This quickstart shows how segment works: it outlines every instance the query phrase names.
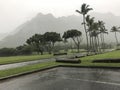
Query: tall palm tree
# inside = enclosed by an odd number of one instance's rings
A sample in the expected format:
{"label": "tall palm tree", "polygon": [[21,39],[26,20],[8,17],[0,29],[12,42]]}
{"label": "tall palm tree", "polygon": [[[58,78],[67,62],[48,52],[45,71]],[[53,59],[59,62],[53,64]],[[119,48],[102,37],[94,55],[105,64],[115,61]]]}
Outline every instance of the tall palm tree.
{"label": "tall palm tree", "polygon": [[83,21],[84,29],[86,34],[87,46],[87,52],[89,48],[88,47],[88,38],[87,31],[85,17],[86,19],[86,15],[90,10],[94,10],[93,9],[88,7],[90,6],[88,5],[84,3],[83,3],[80,10],[76,10],[77,13],[78,11],[78,13],[83,15]]}
{"label": "tall palm tree", "polygon": [[104,52],[105,43],[104,40],[104,34],[108,34],[107,30],[108,31],[107,29],[106,29],[104,24],[106,24],[102,21],[98,21],[99,28],[99,32],[101,40],[101,46],[103,49]]}
{"label": "tall palm tree", "polygon": [[99,35],[98,23],[96,22],[94,22],[92,26],[92,32],[91,30],[92,34],[92,35],[94,38],[94,48],[95,52],[98,52],[99,50],[99,39],[98,35]]}
{"label": "tall palm tree", "polygon": [[119,44],[118,41],[117,36],[117,32],[120,32],[119,28],[116,26],[114,26],[110,29],[112,30],[110,31],[115,33],[116,44],[118,45]]}
{"label": "tall palm tree", "polygon": [[93,46],[92,43],[92,36],[91,38],[92,27],[94,23],[94,17],[90,18],[90,15],[87,15],[86,18],[87,31],[89,34],[89,39],[90,43],[89,50],[90,50],[94,49],[91,47]]}

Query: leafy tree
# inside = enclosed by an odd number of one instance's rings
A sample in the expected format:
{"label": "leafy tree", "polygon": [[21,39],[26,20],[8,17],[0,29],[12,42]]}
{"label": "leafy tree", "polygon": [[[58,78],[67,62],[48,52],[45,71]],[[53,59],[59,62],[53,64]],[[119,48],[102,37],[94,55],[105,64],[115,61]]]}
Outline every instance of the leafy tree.
{"label": "leafy tree", "polygon": [[119,44],[118,41],[117,36],[117,32],[120,32],[119,27],[115,26],[114,26],[110,29],[112,30],[110,31],[115,33],[116,44],[118,45]]}
{"label": "leafy tree", "polygon": [[24,45],[16,47],[16,54],[19,55],[28,55],[32,54],[32,50],[31,46],[27,45]]}
{"label": "leafy tree", "polygon": [[74,42],[77,47],[79,53],[80,45],[82,40],[81,37],[82,33],[79,31],[75,29],[70,29],[72,30],[69,30],[65,32],[64,33],[62,37],[66,40],[67,39],[71,38]]}
{"label": "leafy tree", "polygon": [[93,9],[88,7],[90,6],[88,5],[84,3],[83,3],[80,10],[76,10],[77,13],[78,11],[78,13],[83,15],[83,23],[86,36],[87,44],[87,51],[89,48],[88,41],[88,37],[87,32],[86,23],[85,18],[86,20],[86,15],[90,10],[94,10]]}
{"label": "leafy tree", "polygon": [[33,46],[35,50],[38,54],[41,53],[41,56],[43,54],[45,41],[44,38],[44,36],[40,34],[36,34],[34,35],[28,39],[27,39],[26,43],[32,46],[32,48]]}
{"label": "leafy tree", "polygon": [[53,50],[56,42],[58,42],[62,40],[60,34],[55,32],[47,32],[44,34],[44,38],[45,40],[47,45],[46,45],[50,54],[51,54],[51,53]]}
{"label": "leafy tree", "polygon": [[0,56],[12,56],[16,55],[16,49],[12,48],[1,48],[0,51]]}

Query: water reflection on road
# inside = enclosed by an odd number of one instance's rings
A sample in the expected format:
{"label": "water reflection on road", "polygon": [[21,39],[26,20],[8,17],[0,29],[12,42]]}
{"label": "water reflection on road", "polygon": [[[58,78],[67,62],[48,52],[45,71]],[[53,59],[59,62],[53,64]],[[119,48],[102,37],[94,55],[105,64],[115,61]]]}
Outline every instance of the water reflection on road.
{"label": "water reflection on road", "polygon": [[100,69],[82,68],[68,68],[58,67],[60,68],[55,68],[53,69],[40,72],[23,76],[16,78],[0,82],[0,90],[120,90],[120,70],[104,69]]}

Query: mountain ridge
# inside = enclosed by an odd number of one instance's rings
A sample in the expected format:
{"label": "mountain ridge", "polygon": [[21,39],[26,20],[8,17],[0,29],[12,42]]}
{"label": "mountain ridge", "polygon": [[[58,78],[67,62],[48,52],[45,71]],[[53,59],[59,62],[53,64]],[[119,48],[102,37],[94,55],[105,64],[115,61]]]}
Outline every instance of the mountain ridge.
{"label": "mountain ridge", "polygon": [[[82,15],[77,15],[79,16],[74,15],[58,17],[59,18],[54,17],[53,15],[49,13],[50,14],[46,14],[38,13],[36,16],[31,19],[32,20],[27,21],[14,30],[15,31],[16,31],[15,33],[6,37],[1,41],[0,42],[0,47],[14,47],[24,44],[26,40],[27,39],[36,33],[44,34],[42,33],[53,31],[58,32],[62,34],[65,31],[69,29],[77,29],[83,32],[84,33],[83,26],[81,25],[82,21]],[[110,31],[110,28],[114,25],[119,25],[120,23],[120,16],[116,16],[108,13],[106,14],[97,13],[93,12],[95,13],[90,13],[91,16],[95,17],[96,22],[98,20],[103,20],[106,24],[107,29]],[[110,41],[108,40],[112,37],[108,38],[107,36],[106,41]],[[108,36],[113,36],[110,32],[110,35]],[[84,34],[83,36],[84,39]],[[112,39],[114,40],[113,37]],[[115,24],[112,24],[113,23]]]}

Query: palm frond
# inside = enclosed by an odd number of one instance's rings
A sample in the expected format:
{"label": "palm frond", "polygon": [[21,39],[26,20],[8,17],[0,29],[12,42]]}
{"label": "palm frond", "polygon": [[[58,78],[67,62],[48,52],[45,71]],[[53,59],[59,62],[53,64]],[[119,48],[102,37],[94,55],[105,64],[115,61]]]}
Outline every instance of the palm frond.
{"label": "palm frond", "polygon": [[78,10],[75,11],[78,12],[79,14],[83,14]]}

